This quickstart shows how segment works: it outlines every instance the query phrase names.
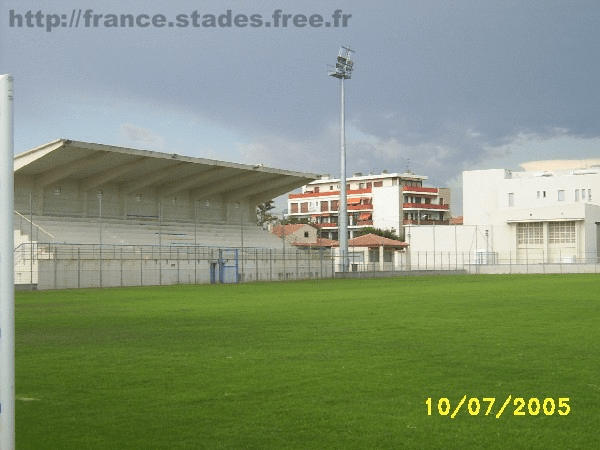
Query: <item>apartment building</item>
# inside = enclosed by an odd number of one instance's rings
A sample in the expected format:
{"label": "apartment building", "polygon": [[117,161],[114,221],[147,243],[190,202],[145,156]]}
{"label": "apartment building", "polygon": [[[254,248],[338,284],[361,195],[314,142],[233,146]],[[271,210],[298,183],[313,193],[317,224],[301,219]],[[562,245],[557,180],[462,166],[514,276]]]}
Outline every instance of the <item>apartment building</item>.
{"label": "apartment building", "polygon": [[[366,175],[356,173],[346,179],[349,239],[354,238],[356,231],[362,228],[371,227],[389,230],[401,236],[405,225],[418,225],[425,224],[448,225],[451,216],[450,205],[450,188],[423,187],[423,183],[428,177],[409,172],[401,173],[383,173]],[[324,175],[319,179],[302,187],[301,193],[288,194],[288,212],[290,217],[307,220],[321,230],[321,237],[337,240],[340,196],[340,179]]]}

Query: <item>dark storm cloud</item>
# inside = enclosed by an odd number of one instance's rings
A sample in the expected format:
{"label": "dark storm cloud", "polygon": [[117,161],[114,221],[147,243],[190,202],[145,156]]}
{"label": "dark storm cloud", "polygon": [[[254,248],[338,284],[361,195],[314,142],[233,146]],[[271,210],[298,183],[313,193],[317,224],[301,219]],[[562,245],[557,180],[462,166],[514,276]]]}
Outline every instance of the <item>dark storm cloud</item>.
{"label": "dark storm cloud", "polygon": [[[221,13],[229,9],[239,13],[268,15],[278,8],[294,13],[330,15],[336,8],[352,15],[346,28],[288,28],[136,29],[57,29],[50,33],[35,29],[2,29],[1,71],[12,72],[19,88],[18,116],[32,126],[51,110],[55,122],[69,131],[66,117],[61,123],[61,103],[101,99],[122,105],[142,104],[157,108],[179,109],[248,137],[236,149],[243,158],[261,159],[266,164],[319,172],[335,172],[338,166],[336,128],[338,123],[339,95],[337,80],[326,76],[327,64],[333,63],[340,43],[356,48],[354,77],[347,83],[347,101],[349,170],[365,172],[376,167],[402,171],[407,164],[439,184],[454,178],[464,169],[503,154],[506,145],[522,133],[533,133],[541,138],[553,136],[558,128],[571,135],[594,137],[600,135],[597,43],[600,3],[593,1],[544,0],[434,1],[372,1],[247,2],[234,0],[227,2],[93,2],[85,6],[100,11],[174,14],[193,11]],[[9,9],[38,8],[41,2],[3,2],[3,22]],[[46,8],[80,8],[80,1],[44,2]],[[142,116],[129,118],[127,124],[152,132]]]}

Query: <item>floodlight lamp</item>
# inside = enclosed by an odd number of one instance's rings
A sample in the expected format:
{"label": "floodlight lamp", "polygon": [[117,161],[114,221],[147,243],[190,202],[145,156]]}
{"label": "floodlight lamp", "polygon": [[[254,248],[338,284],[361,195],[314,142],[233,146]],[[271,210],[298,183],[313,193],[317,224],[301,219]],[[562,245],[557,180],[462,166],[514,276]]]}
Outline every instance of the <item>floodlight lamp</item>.
{"label": "floodlight lamp", "polygon": [[351,52],[354,52],[349,48],[341,46],[339,50],[336,64],[334,69],[328,72],[328,75],[332,76],[339,79],[350,79],[353,68],[353,62],[350,56]]}

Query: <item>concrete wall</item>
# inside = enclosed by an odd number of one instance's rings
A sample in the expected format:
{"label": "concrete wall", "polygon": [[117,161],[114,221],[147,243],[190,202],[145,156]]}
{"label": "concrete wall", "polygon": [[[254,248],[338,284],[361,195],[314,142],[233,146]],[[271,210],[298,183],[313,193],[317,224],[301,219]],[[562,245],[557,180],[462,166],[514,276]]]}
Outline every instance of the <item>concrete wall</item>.
{"label": "concrete wall", "polygon": [[[318,278],[331,278],[334,271],[333,261],[326,252],[288,252],[284,260],[281,254],[277,252],[245,250],[245,259],[238,258],[236,263],[234,249],[223,250],[221,257],[219,249],[213,249],[213,259],[159,259],[155,257],[125,258],[118,258],[118,254],[112,257],[107,253],[101,263],[97,256],[93,258],[61,257],[58,251],[52,258],[38,261],[37,270],[37,290],[107,287],[144,286],[184,284],[203,284],[220,281],[220,272],[223,276],[222,281],[226,283],[260,281],[275,281]],[[220,271],[219,260],[223,264]]]}
{"label": "concrete wall", "polygon": [[372,199],[373,209],[373,227],[388,230],[394,228],[397,234],[401,232],[401,226],[402,222],[401,218],[402,210],[401,191],[398,185],[392,186],[385,186],[373,188],[373,195]]}
{"label": "concrete wall", "polygon": [[498,210],[500,204],[497,187],[508,175],[507,171],[503,169],[494,169],[492,170],[483,170],[467,171],[463,172],[463,207],[464,225],[480,225],[489,223],[489,218],[488,214],[492,211]]}

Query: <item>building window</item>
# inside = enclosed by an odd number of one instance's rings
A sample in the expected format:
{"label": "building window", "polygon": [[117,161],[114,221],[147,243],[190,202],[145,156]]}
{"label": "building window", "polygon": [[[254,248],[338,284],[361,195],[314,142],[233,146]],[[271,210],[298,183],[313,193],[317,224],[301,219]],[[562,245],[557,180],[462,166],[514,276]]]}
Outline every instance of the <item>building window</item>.
{"label": "building window", "polygon": [[374,187],[382,187],[383,185],[383,181],[375,181],[373,184]]}
{"label": "building window", "polygon": [[138,194],[140,193],[136,194],[136,200],[137,202],[141,202],[143,197],[142,194]]}
{"label": "building window", "polygon": [[303,213],[307,213],[308,211],[308,202],[303,202],[305,203],[301,203],[300,208],[300,212]]}
{"label": "building window", "polygon": [[298,203],[291,203],[291,213],[298,213]]}
{"label": "building window", "polygon": [[307,231],[304,232],[304,237],[307,238],[309,237],[309,232]]}
{"label": "building window", "polygon": [[575,191],[575,201],[579,201],[579,191],[577,188]]}
{"label": "building window", "polygon": [[570,221],[568,222],[550,222],[548,226],[548,242],[551,244],[574,243],[576,242],[575,237],[575,221]]}
{"label": "building window", "polygon": [[591,201],[592,199],[592,193],[591,189],[588,189],[588,201]]}
{"label": "building window", "polygon": [[55,187],[53,191],[53,194],[57,196],[60,196],[61,194],[61,187]]}
{"label": "building window", "polygon": [[530,223],[521,223],[517,224],[517,232],[518,244],[530,245],[533,244],[543,244],[543,226],[542,222],[534,222]]}
{"label": "building window", "polygon": [[541,195],[540,191],[537,191],[537,197],[539,200],[540,197],[540,193]]}
{"label": "building window", "polygon": [[565,191],[563,190],[558,190],[558,201],[564,201],[565,199]]}
{"label": "building window", "polygon": [[581,189],[581,197],[583,201],[585,198],[585,189]]}
{"label": "building window", "polygon": [[508,205],[509,207],[513,207],[514,205],[514,193],[509,193],[508,196]]}

